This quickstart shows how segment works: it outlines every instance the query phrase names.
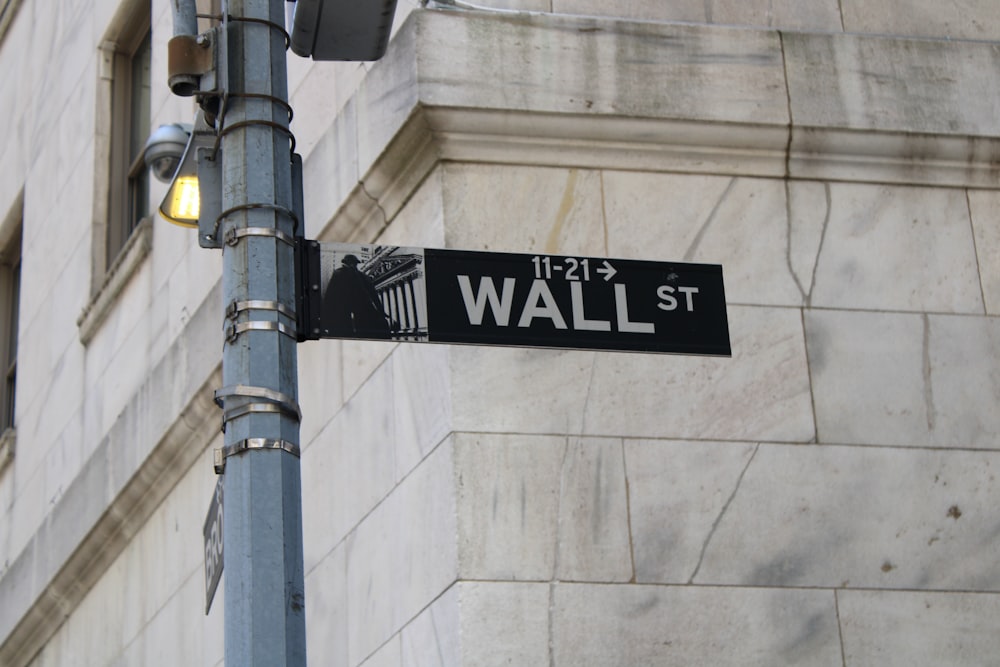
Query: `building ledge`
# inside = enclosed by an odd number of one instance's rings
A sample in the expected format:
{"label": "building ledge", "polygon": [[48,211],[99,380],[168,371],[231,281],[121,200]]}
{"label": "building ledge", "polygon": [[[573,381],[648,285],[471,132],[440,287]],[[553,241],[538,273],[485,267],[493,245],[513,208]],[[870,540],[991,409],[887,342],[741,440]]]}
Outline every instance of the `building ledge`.
{"label": "building ledge", "polygon": [[415,10],[398,33],[385,59],[375,65],[306,159],[306,216],[314,235],[327,239],[366,241],[375,237],[439,161],[448,161],[688,173],[1000,189],[1000,123],[993,112],[1000,104],[1000,55],[991,43],[857,35],[783,32],[752,28],[619,21],[558,15],[499,15],[476,12]]}
{"label": "building ledge", "polygon": [[87,346],[113,308],[118,297],[130,279],[142,264],[152,247],[152,218],[144,218],[139,223],[114,262],[108,270],[102,283],[77,320],[81,342]]}

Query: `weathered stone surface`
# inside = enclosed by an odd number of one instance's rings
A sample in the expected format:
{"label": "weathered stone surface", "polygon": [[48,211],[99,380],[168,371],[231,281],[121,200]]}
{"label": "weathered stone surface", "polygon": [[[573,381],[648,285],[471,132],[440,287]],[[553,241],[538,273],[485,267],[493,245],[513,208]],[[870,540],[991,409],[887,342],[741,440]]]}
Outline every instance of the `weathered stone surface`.
{"label": "weathered stone surface", "polygon": [[996,620],[1000,615],[1000,594],[981,594],[904,592],[839,591],[838,606],[843,636],[845,665],[876,665],[887,667],[907,667],[913,665],[944,665],[966,667],[991,664],[1000,652],[1000,637],[996,631]]}
{"label": "weathered stone surface", "polygon": [[[787,188],[781,180],[622,172],[604,172],[602,176],[607,232],[608,255],[615,257],[641,258],[659,261],[685,261],[722,264],[726,286],[726,296],[729,303],[799,306],[803,303],[802,279],[792,272],[792,266],[804,267],[803,273],[809,273],[816,257],[823,223],[822,209],[815,200],[806,200],[807,184],[794,184],[790,186],[799,196],[789,204]],[[787,221],[790,210],[795,215],[794,226]]]}
{"label": "weathered stone surface", "polygon": [[717,520],[727,508],[743,474],[756,452],[756,446],[745,443],[722,443],[687,441],[625,440],[625,456],[629,495],[629,524],[634,553],[635,579],[637,583],[687,583],[697,574],[704,551],[715,529]]}
{"label": "weathered stone surface", "polygon": [[993,111],[1000,105],[1000,56],[991,44],[984,42],[952,42],[944,40],[924,40],[857,35],[822,35],[807,33],[789,33],[782,36],[788,77],[788,86],[792,123],[799,127],[842,128],[950,135],[993,136],[1000,134],[1000,120]]}
{"label": "weathered stone surface", "polygon": [[842,0],[841,3],[845,30],[849,32],[864,32],[901,35],[925,36],[939,38],[982,40],[995,40],[1000,33],[1000,7],[991,0],[881,0],[877,2],[867,2],[863,0]]}
{"label": "weathered stone surface", "polygon": [[767,445],[761,445],[739,482],[706,547],[695,583],[746,586],[802,586],[809,587],[1000,591],[1000,563],[981,555],[993,552],[1000,525],[993,509],[1000,491],[994,472],[1000,464],[1000,453],[889,448]]}
{"label": "weathered stone surface", "polygon": [[968,195],[978,258],[978,267],[987,314],[1000,316],[1000,193],[989,191],[969,191]]}
{"label": "weathered stone surface", "polygon": [[455,439],[455,473],[458,486],[459,557],[462,578],[489,579],[546,580],[552,578],[579,581],[628,581],[632,577],[625,478],[621,442],[615,439],[575,438],[460,434]]}
{"label": "weathered stone surface", "polygon": [[553,12],[589,14],[644,20],[665,21],[687,21],[700,23],[735,24],[792,29],[838,31],[842,29],[837,1],[833,0],[811,0],[806,2],[790,0],[683,0],[672,2],[653,0],[604,1],[598,0],[553,0]]}
{"label": "weathered stone surface", "polygon": [[608,585],[558,584],[554,586],[552,632],[553,665],[628,665],[632,667],[653,667],[664,665],[774,666],[782,665],[835,667],[842,664],[833,593],[826,591]]}
{"label": "weathered stone surface", "polygon": [[379,504],[370,512],[345,541],[346,555],[349,647],[348,664],[357,665],[395,634],[455,580],[458,569],[455,489],[451,481],[453,448],[446,442],[431,454]]}
{"label": "weathered stone surface", "polygon": [[976,255],[965,194],[962,190],[840,184],[831,184],[828,214],[815,271],[815,284],[809,303],[815,307],[967,313],[983,313],[983,307]]}
{"label": "weathered stone surface", "polygon": [[[616,35],[614,23],[598,19],[531,17],[459,17],[446,13],[426,13],[419,16],[428,39],[420,45],[421,101],[434,106],[465,106],[569,113],[618,114],[648,117],[784,124],[788,117],[780,43],[776,32],[736,31],[724,28],[647,23],[634,23],[625,43]],[[474,51],[461,46],[472,42],[481,46]],[[657,80],[655,88],[645,84]]]}
{"label": "weathered stone surface", "polygon": [[959,316],[807,310],[805,319],[819,442],[920,446],[967,447],[996,447],[995,435],[1000,429],[1000,416],[994,407],[1000,399],[1000,383],[997,378],[997,360],[1000,356],[1000,323],[994,318]]}
{"label": "weathered stone surface", "polygon": [[[456,347],[452,353],[454,418],[456,430],[504,432],[557,433],[636,437],[666,437],[746,440],[759,439],[809,441],[815,437],[801,320],[797,311],[785,309],[729,307],[730,329],[733,346],[733,359],[672,356],[473,348]],[[485,383],[461,370],[475,366],[494,381]]]}
{"label": "weathered stone surface", "polygon": [[539,168],[515,168],[499,166],[467,164],[447,164],[443,168],[445,224],[445,240],[448,247],[511,252],[541,252],[551,254],[606,255],[606,236],[601,203],[601,174],[590,170]]}

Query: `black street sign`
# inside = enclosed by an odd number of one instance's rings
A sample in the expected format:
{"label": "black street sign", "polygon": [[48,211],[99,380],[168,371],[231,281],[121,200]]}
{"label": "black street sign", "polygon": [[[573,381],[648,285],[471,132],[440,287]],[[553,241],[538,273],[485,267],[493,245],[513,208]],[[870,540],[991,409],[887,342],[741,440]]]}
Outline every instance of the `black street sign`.
{"label": "black street sign", "polygon": [[731,356],[722,269],[719,265],[565,256],[304,242],[299,254],[300,338],[355,338],[491,345]]}
{"label": "black street sign", "polygon": [[206,616],[209,612],[212,601],[220,580],[223,568],[223,479],[221,475],[217,478],[217,482],[203,528],[205,561],[206,605]]}

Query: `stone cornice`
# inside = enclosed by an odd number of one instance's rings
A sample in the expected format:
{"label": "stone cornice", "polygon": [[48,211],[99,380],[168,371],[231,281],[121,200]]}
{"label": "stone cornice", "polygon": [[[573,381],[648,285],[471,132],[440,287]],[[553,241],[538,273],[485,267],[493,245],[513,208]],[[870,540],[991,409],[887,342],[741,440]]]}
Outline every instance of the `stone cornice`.
{"label": "stone cornice", "polygon": [[505,16],[480,13],[426,10],[413,13],[399,33],[385,60],[375,65],[306,161],[307,219],[321,237],[364,241],[374,238],[439,161],[448,161],[735,175],[759,177],[983,188],[1000,188],[1000,130],[994,111],[1000,104],[1000,54],[991,43],[834,34],[794,33],[749,28],[629,22],[555,15]]}

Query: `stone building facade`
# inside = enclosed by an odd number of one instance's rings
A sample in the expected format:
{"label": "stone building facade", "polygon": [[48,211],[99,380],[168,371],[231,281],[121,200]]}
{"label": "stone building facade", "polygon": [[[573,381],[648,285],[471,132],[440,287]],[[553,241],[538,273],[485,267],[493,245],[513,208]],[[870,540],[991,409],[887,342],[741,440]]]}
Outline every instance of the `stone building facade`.
{"label": "stone building facade", "polygon": [[[1000,284],[1000,8],[994,0],[481,0],[489,8],[401,0],[387,57],[373,64],[288,61],[293,128],[305,166],[306,236],[324,241],[719,263],[724,267],[733,358],[327,340],[301,344],[299,362],[308,659],[316,667],[763,665],[989,665],[1000,653]],[[0,6],[0,115],[9,125],[0,146],[0,270],[10,416],[0,447],[0,664],[14,666],[223,665],[222,588],[206,615],[202,526],[215,483],[211,451],[222,444],[213,391],[221,385],[220,253],[199,249],[192,232],[155,220],[130,224],[114,243],[109,229],[155,207],[166,187],[134,170],[123,129],[191,121],[194,108],[164,85],[171,10],[164,0],[5,0]],[[125,83],[143,104],[120,107]]]}

